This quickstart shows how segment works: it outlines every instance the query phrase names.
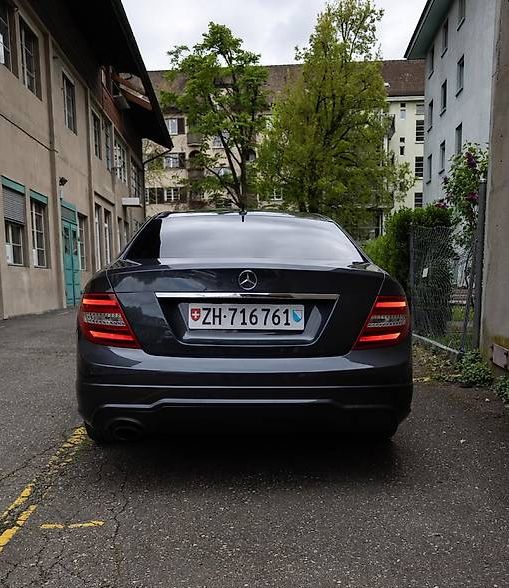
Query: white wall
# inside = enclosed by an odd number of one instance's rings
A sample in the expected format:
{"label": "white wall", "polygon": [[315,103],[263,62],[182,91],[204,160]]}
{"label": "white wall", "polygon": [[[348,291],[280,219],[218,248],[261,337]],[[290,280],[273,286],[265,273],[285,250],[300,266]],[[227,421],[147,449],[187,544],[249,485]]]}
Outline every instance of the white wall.
{"label": "white wall", "polygon": [[[449,161],[455,152],[455,132],[458,125],[463,124],[463,143],[470,141],[486,146],[489,140],[490,124],[491,84],[495,29],[496,0],[466,0],[466,17],[462,25],[458,28],[458,0],[452,4],[448,17],[449,21],[448,50],[442,56],[442,28],[438,32],[434,41],[435,50],[434,69],[433,73],[427,72],[426,91],[426,119],[430,100],[434,101],[434,110],[433,125],[425,138],[424,161],[424,198],[426,203],[443,197],[442,180],[449,170]],[[464,90],[456,96],[457,80],[457,63],[463,55],[465,59]],[[441,87],[446,78],[448,82],[448,102],[446,111],[440,115]],[[440,174],[440,144],[446,140],[446,169]],[[427,158],[431,153],[433,158],[433,165],[431,181],[426,181]],[[427,130],[429,124],[428,120],[425,125]]]}

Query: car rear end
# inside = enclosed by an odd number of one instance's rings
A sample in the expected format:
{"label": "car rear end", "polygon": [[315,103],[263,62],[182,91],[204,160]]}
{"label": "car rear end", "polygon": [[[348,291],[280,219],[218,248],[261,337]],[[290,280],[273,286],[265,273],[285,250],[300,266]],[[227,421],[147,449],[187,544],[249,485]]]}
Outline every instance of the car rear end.
{"label": "car rear end", "polygon": [[251,213],[246,218],[233,214],[162,215],[150,221],[114,265],[95,276],[86,288],[79,316],[77,389],[80,413],[96,437],[125,438],[156,430],[169,430],[200,419],[236,425],[255,419],[262,423],[321,422],[339,430],[393,433],[410,410],[412,384],[408,305],[399,284],[367,260],[335,224],[325,219]]}

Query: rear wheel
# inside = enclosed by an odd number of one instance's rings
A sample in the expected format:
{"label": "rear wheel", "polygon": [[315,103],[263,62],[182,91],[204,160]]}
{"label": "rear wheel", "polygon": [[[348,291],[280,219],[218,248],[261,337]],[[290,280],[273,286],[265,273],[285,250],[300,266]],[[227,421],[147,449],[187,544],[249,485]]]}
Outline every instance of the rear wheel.
{"label": "rear wheel", "polygon": [[111,443],[112,441],[111,437],[104,431],[94,427],[86,423],[84,424],[88,437],[96,443],[100,445],[106,445]]}

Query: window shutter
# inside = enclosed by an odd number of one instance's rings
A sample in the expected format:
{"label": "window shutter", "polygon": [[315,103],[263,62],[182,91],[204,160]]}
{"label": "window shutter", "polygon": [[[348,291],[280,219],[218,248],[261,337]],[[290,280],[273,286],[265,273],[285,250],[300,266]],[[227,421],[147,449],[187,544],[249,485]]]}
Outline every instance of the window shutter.
{"label": "window shutter", "polygon": [[26,224],[26,214],[25,195],[17,192],[9,188],[4,185],[2,189],[4,197],[4,215],[5,219],[21,224]]}
{"label": "window shutter", "polygon": [[185,153],[179,153],[178,156],[179,164],[179,168],[185,168]]}
{"label": "window shutter", "polygon": [[179,117],[177,120],[177,130],[179,135],[184,134],[185,134],[185,120],[183,117]]}

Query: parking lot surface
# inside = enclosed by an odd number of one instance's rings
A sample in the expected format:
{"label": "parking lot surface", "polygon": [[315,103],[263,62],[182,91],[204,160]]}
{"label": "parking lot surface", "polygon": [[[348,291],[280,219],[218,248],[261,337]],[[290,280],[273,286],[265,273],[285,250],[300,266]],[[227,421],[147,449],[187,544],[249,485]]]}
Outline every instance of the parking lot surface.
{"label": "parking lot surface", "polygon": [[246,436],[190,433],[131,444],[100,447],[86,439],[74,406],[74,312],[66,311],[0,322],[0,354],[2,434],[0,438],[0,562],[0,587],[163,587],[210,588],[257,587],[448,588],[459,587],[509,587],[509,412],[489,393],[433,383],[417,383],[413,413],[389,445],[374,445],[310,434],[260,435]]}

